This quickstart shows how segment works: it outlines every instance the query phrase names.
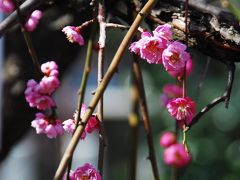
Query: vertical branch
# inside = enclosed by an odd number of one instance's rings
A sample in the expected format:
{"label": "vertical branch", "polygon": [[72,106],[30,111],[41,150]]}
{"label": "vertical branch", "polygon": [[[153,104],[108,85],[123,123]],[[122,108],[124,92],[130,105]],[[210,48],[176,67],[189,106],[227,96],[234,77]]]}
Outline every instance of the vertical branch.
{"label": "vertical branch", "polygon": [[156,160],[154,146],[153,142],[152,131],[149,116],[146,99],[144,87],[141,70],[139,64],[137,60],[134,60],[133,65],[133,72],[137,82],[137,85],[138,89],[141,112],[143,117],[144,127],[147,138],[148,145],[149,151],[149,159],[151,163],[153,174],[155,180],[159,180],[160,179],[159,177],[157,165],[157,161]]}
{"label": "vertical branch", "polygon": [[34,65],[35,65],[37,73],[40,74],[41,74],[40,64],[39,63],[36,52],[33,45],[30,37],[28,32],[25,29],[24,25],[25,21],[19,7],[19,2],[16,0],[12,1],[14,2],[17,10],[17,13],[21,27],[21,31],[23,35],[24,39],[28,49],[28,51],[30,55]]}
{"label": "vertical branch", "polygon": [[[130,152],[129,173],[129,180],[135,180],[136,178],[137,151],[138,138],[139,130],[139,109],[138,111],[139,105],[139,96],[137,84],[137,81],[133,73],[133,62],[132,64],[132,77],[130,91],[131,89],[131,96],[130,94],[131,100],[131,111],[128,118],[129,124],[131,128],[131,138],[130,145],[131,143]],[[136,55],[133,55],[133,58],[137,58]]]}
{"label": "vertical branch", "polygon": [[[98,63],[98,86],[99,86],[102,80],[104,71],[104,54],[106,35],[106,24],[105,19],[104,4],[104,0],[99,0],[98,12],[99,32],[99,42]],[[103,176],[103,172],[104,154],[104,150],[105,144],[104,137],[104,133],[103,118],[104,120],[103,111],[103,94],[99,101],[97,109],[97,115],[100,122],[99,137],[99,145],[98,164],[98,169],[101,175]]]}
{"label": "vertical branch", "polygon": [[70,142],[64,154],[57,170],[54,177],[54,180],[61,180],[61,177],[62,178],[70,158],[75,150],[76,147],[87,123],[90,116],[92,115],[93,111],[97,104],[99,100],[102,96],[111,79],[116,71],[119,63],[120,63],[122,57],[130,42],[134,36],[140,24],[152,8],[154,5],[156,1],[154,0],[148,0],[148,1],[138,15],[131,26],[129,30],[125,36],[116,53],[101,83],[98,87],[96,91],[96,92],[92,98],[86,111],[82,119],[83,123],[79,125]]}

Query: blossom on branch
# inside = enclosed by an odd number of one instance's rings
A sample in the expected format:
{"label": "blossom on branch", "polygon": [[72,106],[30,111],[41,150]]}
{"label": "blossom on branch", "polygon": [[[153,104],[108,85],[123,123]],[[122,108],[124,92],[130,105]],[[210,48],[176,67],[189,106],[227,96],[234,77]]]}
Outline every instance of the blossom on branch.
{"label": "blossom on branch", "polygon": [[166,107],[172,117],[176,118],[178,121],[182,121],[186,120],[186,124],[188,125],[191,121],[193,117],[194,116],[196,111],[195,102],[190,99],[190,97],[185,97],[187,98],[176,98],[172,100],[168,103]]}
{"label": "blossom on branch", "polygon": [[56,138],[58,136],[63,135],[64,131],[60,120],[58,120],[52,117],[48,117],[42,113],[36,113],[35,118],[36,119],[32,121],[31,126],[35,128],[36,128],[36,133],[39,134],[46,134],[48,138]]}
{"label": "blossom on branch", "polygon": [[7,13],[11,13],[15,8],[15,6],[13,2],[11,1],[13,0],[0,0],[0,12]]}
{"label": "blossom on branch", "polygon": [[81,34],[80,33],[80,29],[78,27],[72,26],[67,26],[63,28],[62,31],[63,32],[66,34],[67,38],[69,41],[69,42],[73,43],[75,42],[79,44],[80,45],[84,45],[84,40]]}
{"label": "blossom on branch", "polygon": [[[100,180],[102,179],[100,174],[91,164],[87,163],[86,162],[83,166],[79,167],[74,171],[71,170],[69,176],[70,176],[70,180]],[[66,180],[67,179],[66,174],[65,175],[64,179]]]}
{"label": "blossom on branch", "polygon": [[163,52],[162,57],[164,68],[165,66],[166,71],[175,71],[180,72],[184,70],[185,64],[189,59],[190,61],[190,54],[185,51],[187,47],[186,46],[186,45],[181,43],[177,41],[173,41]]}
{"label": "blossom on branch", "polygon": [[[94,130],[99,129],[99,121],[96,116],[97,115],[92,115],[89,119],[87,124],[86,125],[85,130],[84,130],[82,135],[80,139],[85,139],[86,135],[86,133],[92,133]],[[76,128],[77,118],[78,118],[77,116],[78,112],[75,112],[73,116],[75,118],[73,119],[68,119],[63,122],[63,126],[64,130],[68,133],[73,133],[75,128]],[[86,111],[87,107],[85,104],[82,104],[80,116],[80,118],[84,118],[83,117]],[[80,122],[81,124],[81,121]]]}
{"label": "blossom on branch", "polygon": [[161,95],[162,106],[166,107],[166,106],[170,100],[174,98],[181,97],[182,95],[182,91],[183,91],[182,87],[179,86],[174,84],[166,84],[163,88],[163,93]]}
{"label": "blossom on branch", "polygon": [[34,10],[25,24],[25,29],[30,32],[34,30],[39,22],[40,18],[41,20],[42,15],[42,11],[38,10],[35,10],[35,12]]}
{"label": "blossom on branch", "polygon": [[191,157],[189,153],[187,153],[183,145],[184,144],[176,143],[178,144],[174,144],[165,149],[163,154],[164,160],[164,162],[168,165],[173,166],[179,168],[184,167],[190,163],[191,159]]}
{"label": "blossom on branch", "polygon": [[150,64],[161,64],[162,62],[162,54],[163,52],[167,47],[169,43],[169,41],[172,37],[171,26],[169,25],[159,25],[153,32],[153,36],[148,32],[144,32],[141,34],[141,38],[139,41],[133,42],[130,46],[130,51],[135,53],[136,54],[140,55],[141,58],[145,60]]}
{"label": "blossom on branch", "polygon": [[176,136],[173,132],[167,131],[168,132],[164,132],[162,136],[160,138],[160,144],[161,146],[166,148],[177,142],[177,140]]}

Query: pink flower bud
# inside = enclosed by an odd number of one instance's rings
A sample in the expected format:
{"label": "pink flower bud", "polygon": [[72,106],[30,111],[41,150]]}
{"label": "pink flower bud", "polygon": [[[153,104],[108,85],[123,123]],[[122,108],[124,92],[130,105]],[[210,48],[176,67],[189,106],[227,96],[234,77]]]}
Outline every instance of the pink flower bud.
{"label": "pink flower bud", "polygon": [[34,30],[36,27],[38,23],[42,16],[42,12],[39,10],[35,10],[35,12],[34,10],[25,24],[25,29],[30,32]]}
{"label": "pink flower bud", "polygon": [[184,167],[190,163],[191,159],[190,154],[188,154],[185,150],[184,146],[181,144],[173,144],[164,150],[163,159],[164,157],[164,162],[168,165],[173,166],[179,168]]}
{"label": "pink flower bud", "polygon": [[176,135],[174,133],[167,131],[168,132],[164,132],[164,133],[160,138],[160,144],[161,146],[166,148],[177,142]]}
{"label": "pink flower bud", "polygon": [[63,32],[66,34],[67,38],[71,43],[75,42],[79,44],[80,45],[84,45],[84,40],[81,34],[80,33],[80,32],[79,28],[72,26],[67,26],[63,28],[62,31]]}
{"label": "pink flower bud", "polygon": [[15,6],[13,2],[11,1],[13,0],[0,0],[0,12],[7,13],[11,13],[15,8]]}

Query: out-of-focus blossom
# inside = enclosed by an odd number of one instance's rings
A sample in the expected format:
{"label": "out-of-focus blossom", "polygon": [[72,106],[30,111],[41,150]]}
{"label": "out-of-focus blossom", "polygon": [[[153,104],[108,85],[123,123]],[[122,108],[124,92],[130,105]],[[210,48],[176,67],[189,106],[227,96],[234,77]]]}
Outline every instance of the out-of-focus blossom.
{"label": "out-of-focus blossom", "polygon": [[167,72],[168,71],[175,71],[179,72],[183,71],[185,64],[190,58],[190,54],[185,51],[187,46],[177,41],[173,41],[163,52],[162,57],[162,61],[164,66]]}
{"label": "out-of-focus blossom", "polygon": [[41,20],[42,15],[42,11],[38,10],[35,10],[35,12],[34,10],[25,24],[25,29],[30,32],[34,30],[39,22],[40,18]]}
{"label": "out-of-focus blossom", "polygon": [[0,12],[7,13],[11,13],[15,8],[15,6],[13,2],[11,1],[13,0],[0,0]]}
{"label": "out-of-focus blossom", "polygon": [[163,156],[164,158],[164,162],[168,165],[173,166],[179,168],[184,167],[190,163],[191,159],[190,154],[188,154],[185,150],[184,146],[183,145],[178,143],[179,144],[174,144],[165,149],[164,152]]}
{"label": "out-of-focus blossom", "polygon": [[139,41],[135,42],[130,45],[130,51],[135,53],[136,54],[140,55],[141,58],[145,60],[150,64],[161,64],[162,62],[162,55],[163,51],[167,46],[168,42],[169,41],[164,38],[153,36],[148,32],[143,32]]}
{"label": "out-of-focus blossom", "polygon": [[[169,71],[171,70],[167,71],[171,76],[175,77],[179,77],[180,75],[180,77],[184,75],[184,68],[180,69],[179,70],[178,72],[177,70]],[[193,68],[193,64],[191,59],[189,59],[186,63],[186,75],[187,75],[191,74]]]}
{"label": "out-of-focus blossom", "polygon": [[166,107],[167,107],[168,110],[171,116],[175,118],[180,121],[186,120],[187,126],[191,121],[192,119],[195,114],[196,110],[195,109],[196,107],[195,102],[190,99],[190,97],[185,97],[187,98],[176,98],[172,100],[170,100]]}
{"label": "out-of-focus blossom", "polygon": [[170,100],[174,98],[181,97],[182,95],[182,91],[183,91],[182,87],[179,86],[174,84],[166,84],[163,88],[163,93],[161,94],[161,98],[162,104],[165,108],[168,103],[169,101]]}
{"label": "out-of-focus blossom", "polygon": [[48,138],[56,138],[58,136],[63,135],[64,131],[62,126],[61,121],[53,118],[48,117],[42,113],[36,113],[35,118],[36,119],[32,121],[31,126],[35,128],[36,128],[36,133],[39,134],[46,134]]}
{"label": "out-of-focus blossom", "polygon": [[[86,162],[83,166],[79,167],[74,171],[71,171],[70,174],[70,180],[100,180],[102,179],[100,174],[91,164],[87,163]],[[67,179],[66,176],[65,174],[65,179]]]}
{"label": "out-of-focus blossom", "polygon": [[80,45],[84,45],[84,40],[81,34],[80,33],[80,29],[77,27],[71,26],[67,26],[63,28],[62,31],[63,32],[66,34],[68,40],[72,43],[76,42],[77,43]]}
{"label": "out-of-focus blossom", "polygon": [[50,77],[44,76],[41,80],[39,84],[40,88],[40,92],[44,94],[51,94],[59,87],[60,83],[59,79],[55,76],[48,76]]}
{"label": "out-of-focus blossom", "polygon": [[164,132],[162,136],[160,138],[160,144],[161,146],[166,148],[177,142],[176,135],[173,133],[169,131],[165,132]]}
{"label": "out-of-focus blossom", "polygon": [[169,24],[163,24],[165,25],[161,25],[157,26],[153,32],[154,36],[162,38],[166,38],[167,40],[171,40],[172,38],[172,32],[171,25]]}

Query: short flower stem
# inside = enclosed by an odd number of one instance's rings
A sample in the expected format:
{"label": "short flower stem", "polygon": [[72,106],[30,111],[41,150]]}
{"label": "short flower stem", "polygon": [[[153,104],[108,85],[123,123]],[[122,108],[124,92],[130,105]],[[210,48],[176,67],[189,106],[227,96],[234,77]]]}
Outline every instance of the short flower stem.
{"label": "short flower stem", "polygon": [[102,96],[107,86],[117,69],[118,65],[120,62],[124,53],[135,34],[140,24],[152,8],[154,5],[156,1],[154,0],[148,0],[148,1],[143,8],[138,14],[138,15],[131,26],[119,47],[107,71],[106,72],[104,77],[101,83],[98,87],[93,97],[90,102],[88,107],[82,119],[82,124],[78,126],[78,127],[71,140],[64,154],[57,170],[54,177],[54,180],[61,180],[67,167],[67,165],[75,149],[84,130],[86,124],[88,120],[96,106],[99,100]]}
{"label": "short flower stem", "polygon": [[[99,43],[98,62],[98,86],[100,85],[103,77],[104,71],[104,56],[105,48],[106,32],[105,13],[104,4],[104,0],[99,0],[98,11],[99,32]],[[105,144],[104,131],[104,126],[103,122],[104,118],[103,111],[103,94],[99,101],[97,109],[97,115],[99,122],[100,120],[99,139],[99,144],[98,163],[98,169],[103,179],[103,175],[104,155]]]}
{"label": "short flower stem", "polygon": [[147,105],[144,87],[141,70],[139,64],[137,60],[134,60],[133,64],[133,68],[134,78],[136,79],[139,98],[140,107],[142,115],[144,126],[145,131],[148,144],[149,152],[149,159],[151,163],[153,174],[155,180],[159,180],[160,179],[159,177],[157,163],[155,155],[155,153],[153,141],[152,132],[149,115]]}

